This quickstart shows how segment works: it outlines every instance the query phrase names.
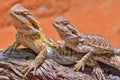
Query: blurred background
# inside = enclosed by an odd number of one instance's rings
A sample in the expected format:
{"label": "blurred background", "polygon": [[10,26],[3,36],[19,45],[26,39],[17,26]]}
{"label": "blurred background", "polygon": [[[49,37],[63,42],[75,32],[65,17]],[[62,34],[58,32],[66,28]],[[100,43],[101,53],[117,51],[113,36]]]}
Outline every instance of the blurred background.
{"label": "blurred background", "polygon": [[23,5],[34,13],[39,19],[40,24],[43,29],[43,32],[47,35],[55,39],[60,40],[60,39],[57,33],[53,27],[52,26],[52,21],[56,18],[60,16],[63,16],[73,23],[73,24],[77,26],[79,30],[80,31],[84,33],[94,33],[103,35],[105,37],[110,40],[113,45],[117,47],[120,47],[120,0],[29,0],[31,1],[25,0],[0,0],[0,40],[0,48],[2,48],[12,44],[15,40],[15,35],[16,31],[13,26],[12,21],[8,13],[10,8],[17,3],[19,3]]}

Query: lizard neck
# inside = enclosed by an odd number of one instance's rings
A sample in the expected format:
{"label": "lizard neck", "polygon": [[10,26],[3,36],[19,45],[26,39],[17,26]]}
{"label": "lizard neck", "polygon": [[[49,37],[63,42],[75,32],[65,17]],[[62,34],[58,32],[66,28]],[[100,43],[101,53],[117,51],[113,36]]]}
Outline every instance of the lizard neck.
{"label": "lizard neck", "polygon": [[53,39],[48,37],[42,33],[38,33],[36,34],[32,34],[32,37],[33,35],[36,40],[39,39],[40,41],[41,42],[46,45],[54,48],[59,48],[59,43],[58,45],[57,41],[53,40]]}

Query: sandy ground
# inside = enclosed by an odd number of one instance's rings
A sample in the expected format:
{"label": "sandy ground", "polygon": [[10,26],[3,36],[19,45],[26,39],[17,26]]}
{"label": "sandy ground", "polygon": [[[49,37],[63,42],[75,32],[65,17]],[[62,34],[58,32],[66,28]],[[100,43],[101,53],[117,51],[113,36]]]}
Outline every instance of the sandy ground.
{"label": "sandy ground", "polygon": [[53,27],[52,26],[52,21],[59,16],[63,16],[69,20],[75,25],[78,27],[79,31],[86,33],[93,33],[100,34],[104,36],[112,42],[114,46],[119,47],[120,47],[120,9],[119,11],[120,5],[119,6],[120,0],[30,0],[32,1],[24,0],[0,0],[0,39],[0,48],[2,48],[12,44],[15,40],[15,34],[16,32],[13,26],[12,21],[8,13],[10,8],[11,7],[15,4],[18,3],[22,4],[30,10],[35,14],[36,14],[39,19],[41,27],[43,28],[43,32],[47,35],[55,39],[61,40],[60,39],[57,33]]}

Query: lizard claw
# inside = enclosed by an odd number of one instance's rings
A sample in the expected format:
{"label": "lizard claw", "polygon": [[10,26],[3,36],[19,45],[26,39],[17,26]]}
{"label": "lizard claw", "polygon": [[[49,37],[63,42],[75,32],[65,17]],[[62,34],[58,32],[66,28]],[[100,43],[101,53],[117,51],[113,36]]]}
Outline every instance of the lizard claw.
{"label": "lizard claw", "polygon": [[76,61],[76,64],[74,66],[74,70],[77,71],[80,69],[82,69],[83,72],[85,65],[84,63],[80,61]]}
{"label": "lizard claw", "polygon": [[7,52],[8,50],[10,52],[15,50],[20,44],[19,42],[13,42],[15,43],[11,46],[8,46],[8,47],[2,50],[2,52],[3,54]]}
{"label": "lizard claw", "polygon": [[93,69],[93,71],[96,75],[99,80],[106,80],[102,70],[100,69],[102,68],[97,67]]}
{"label": "lizard claw", "polygon": [[1,50],[2,54],[6,53],[8,50],[9,52],[14,51],[13,47],[11,46],[9,46]]}
{"label": "lizard claw", "polygon": [[33,63],[33,61],[29,66],[25,67],[22,71],[22,73],[24,73],[23,79],[24,78],[29,74],[32,69],[33,71],[33,75],[35,75],[36,71],[38,66],[35,66]]}
{"label": "lizard claw", "polygon": [[29,74],[31,70],[35,70],[33,71],[33,75],[35,75],[35,73],[38,67],[44,62],[46,54],[47,54],[46,51],[48,50],[44,49],[40,52],[40,53],[32,62],[28,64],[28,66],[24,68],[22,72],[25,73],[23,77],[25,78],[28,74],[28,72]]}

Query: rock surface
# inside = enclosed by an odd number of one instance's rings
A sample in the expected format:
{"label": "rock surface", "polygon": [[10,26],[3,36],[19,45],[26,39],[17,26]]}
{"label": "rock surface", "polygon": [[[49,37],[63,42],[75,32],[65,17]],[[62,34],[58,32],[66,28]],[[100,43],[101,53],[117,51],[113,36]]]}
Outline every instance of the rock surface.
{"label": "rock surface", "polygon": [[[30,72],[26,77],[26,78],[21,77],[24,75],[21,72],[25,67],[26,62],[31,61],[35,58],[36,54],[35,56],[36,52],[35,54],[32,50],[25,48],[21,49],[19,49],[11,52],[7,52],[4,54],[3,55],[1,51],[0,54],[0,80],[98,80],[95,75],[92,71],[94,69],[90,68],[92,67],[86,66],[84,71],[78,71],[78,72],[73,70],[73,66],[63,66],[50,59],[46,59],[44,63],[38,68],[35,75],[33,77],[33,71]],[[107,65],[100,63],[101,66],[104,71],[104,73],[106,80],[120,80],[120,71],[117,70]]]}

